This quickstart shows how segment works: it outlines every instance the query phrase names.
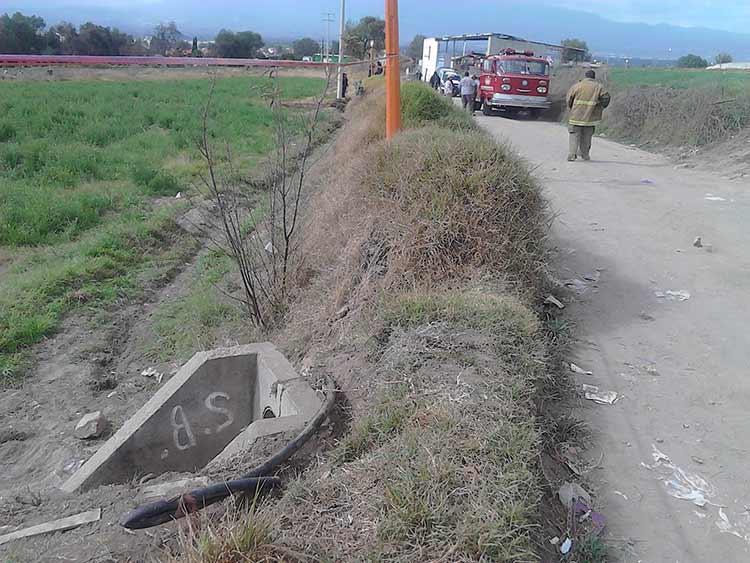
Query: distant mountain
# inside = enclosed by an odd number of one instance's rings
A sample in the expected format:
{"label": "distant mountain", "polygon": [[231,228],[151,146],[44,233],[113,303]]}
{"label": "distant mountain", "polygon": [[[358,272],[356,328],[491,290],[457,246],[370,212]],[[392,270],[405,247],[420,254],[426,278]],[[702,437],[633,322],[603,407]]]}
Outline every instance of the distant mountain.
{"label": "distant mountain", "polygon": [[[586,40],[593,52],[601,56],[618,56],[636,58],[675,59],[687,53],[694,53],[710,59],[719,52],[729,52],[738,60],[750,61],[750,35],[699,28],[686,28],[662,24],[653,25],[615,22],[591,13],[543,6],[538,3],[483,4],[481,8],[466,10],[457,5],[455,10],[435,9],[427,10],[423,1],[401,2],[400,19],[404,44],[417,32],[429,36],[451,34],[499,32],[545,42],[556,43],[567,37],[576,37]],[[316,9],[301,7],[295,10],[285,10],[284,17],[278,17],[278,11],[259,7],[259,0],[240,1],[231,9],[216,9],[217,3],[176,0],[162,0],[158,2],[134,2],[126,10],[96,6],[87,1],[86,8],[72,8],[77,0],[4,0],[0,5],[0,11],[19,11],[41,15],[50,25],[65,20],[78,24],[88,21],[115,26],[134,34],[148,34],[158,22],[174,19],[185,35],[211,39],[223,27],[236,30],[249,29],[260,32],[266,37],[322,37],[324,28]],[[351,18],[356,19],[366,14],[350,13]]]}
{"label": "distant mountain", "polygon": [[[409,23],[404,24],[410,32],[432,35],[489,32],[499,32],[545,42],[558,43],[564,38],[577,37],[585,40],[593,52],[603,55],[666,59],[675,59],[690,52],[712,59],[718,52],[729,52],[738,60],[750,60],[750,34],[741,34],[701,28],[687,28],[662,24],[653,25],[615,22],[590,13],[557,8],[545,8],[535,4],[527,9],[520,9],[521,4],[515,4],[513,9],[498,8],[496,15],[487,9],[457,12],[455,20],[448,24],[438,15],[425,13],[418,19],[420,29],[413,29]],[[402,16],[402,21],[409,22],[408,18]]]}

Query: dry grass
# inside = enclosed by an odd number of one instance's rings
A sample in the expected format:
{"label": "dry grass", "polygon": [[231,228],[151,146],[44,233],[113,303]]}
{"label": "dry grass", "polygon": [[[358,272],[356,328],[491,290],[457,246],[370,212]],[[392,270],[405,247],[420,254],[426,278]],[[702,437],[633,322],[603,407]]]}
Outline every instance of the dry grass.
{"label": "dry grass", "polygon": [[[542,441],[535,424],[535,395],[548,378],[546,339],[540,320],[526,304],[527,296],[540,286],[547,222],[546,207],[523,161],[485,136],[462,114],[420,85],[405,91],[405,131],[391,142],[383,142],[380,130],[369,125],[382,123],[382,106],[362,100],[349,107],[350,119],[341,134],[330,165],[339,172],[326,176],[313,202],[306,240],[310,264],[318,273],[307,298],[295,307],[287,331],[302,340],[299,353],[347,360],[330,364],[351,404],[352,426],[332,452],[288,486],[288,494],[274,510],[281,514],[279,542],[323,560],[418,561],[537,561],[538,508],[541,496],[538,461]],[[352,356],[358,358],[358,375],[346,371]],[[349,312],[341,319],[334,314],[342,307]]]}
{"label": "dry grass", "polygon": [[[697,147],[708,145],[729,139],[750,125],[750,95],[740,87],[728,88],[723,84],[721,73],[710,74],[678,70],[632,70],[602,68],[597,70],[597,78],[606,84],[613,97],[611,105],[605,112],[601,130],[609,136],[626,142],[660,146]],[[564,121],[567,113],[564,102],[568,89],[583,76],[585,69],[577,67],[562,67],[556,70],[552,82],[551,98],[555,115]],[[643,74],[644,83],[639,83],[639,72]],[[695,79],[700,74],[701,80]]]}
{"label": "dry grass", "polygon": [[717,87],[707,87],[683,89],[656,86],[632,88],[615,94],[605,120],[603,130],[613,136],[633,142],[678,146],[701,146],[725,140],[750,125],[750,95],[744,93],[728,96]]}
{"label": "dry grass", "polygon": [[226,510],[219,515],[208,513],[197,513],[183,522],[177,535],[176,544],[165,550],[161,563],[303,563],[309,560],[305,556],[274,544],[276,521],[267,514],[258,512],[256,502],[251,502],[249,507],[243,506],[241,502],[227,504]]}
{"label": "dry grass", "polygon": [[545,347],[538,318],[515,298],[499,294],[492,287],[469,290],[439,290],[404,293],[383,299],[378,310],[390,335],[373,366],[373,377],[384,388],[367,415],[354,422],[352,429],[323,464],[303,477],[279,507],[284,514],[280,540],[296,549],[337,560],[420,561],[537,561],[533,536],[538,527],[538,504],[541,496],[537,468],[540,438],[534,423],[534,398],[538,382],[546,376]]}
{"label": "dry grass", "polygon": [[[356,100],[348,109],[349,118],[325,164],[307,216],[304,253],[313,276],[299,301],[292,305],[284,333],[306,368],[335,374],[343,395],[339,407],[353,418],[336,446],[286,486],[286,495],[275,505],[262,507],[258,516],[275,518],[273,533],[265,542],[305,554],[312,561],[538,561],[541,487],[538,463],[542,440],[536,425],[536,394],[547,378],[548,354],[543,325],[526,303],[539,282],[543,266],[547,217],[544,202],[523,161],[478,131],[468,118],[420,85],[405,89],[405,131],[389,144],[382,139],[383,108],[377,96]],[[223,533],[212,544],[223,545]]]}
{"label": "dry grass", "polygon": [[[334,297],[330,302],[328,317],[347,303],[353,308],[370,303],[382,288],[407,288],[474,276],[478,268],[488,268],[522,293],[533,292],[538,286],[545,259],[544,242],[548,226],[547,209],[539,189],[523,161],[474,127],[466,115],[447,105],[454,116],[445,117],[445,101],[420,84],[405,90],[405,121],[413,126],[389,143],[382,140],[383,107],[368,97],[349,108],[351,118],[339,137],[329,169],[338,171],[322,180],[325,187],[313,199],[304,250],[312,269],[330,274],[325,283],[334,286]],[[437,106],[436,119],[427,120],[425,107]],[[465,131],[455,129],[454,122],[467,120]],[[410,93],[416,93],[417,101],[410,100]]]}
{"label": "dry grass", "polygon": [[371,172],[361,178],[361,183],[366,190],[384,199],[383,205],[391,220],[381,228],[387,241],[387,275],[394,285],[400,282],[440,281],[461,277],[477,268],[490,267],[526,287],[532,287],[540,280],[539,272],[544,263],[543,241],[547,230],[546,205],[525,164],[506,148],[477,133],[463,133],[435,126],[429,126],[405,133],[392,142],[379,144],[368,158],[372,166]]}

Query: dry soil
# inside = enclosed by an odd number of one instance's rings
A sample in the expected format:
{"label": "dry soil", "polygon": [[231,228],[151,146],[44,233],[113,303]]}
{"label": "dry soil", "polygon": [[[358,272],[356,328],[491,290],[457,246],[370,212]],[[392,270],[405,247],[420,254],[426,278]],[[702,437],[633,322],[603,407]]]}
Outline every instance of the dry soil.
{"label": "dry soil", "polygon": [[[746,484],[750,421],[746,414],[750,385],[747,375],[749,338],[746,326],[750,303],[750,232],[747,227],[750,203],[746,180],[732,181],[709,171],[677,168],[665,157],[595,138],[592,162],[565,162],[568,132],[558,124],[480,116],[477,121],[500,139],[508,141],[535,166],[557,215],[552,233],[557,247],[556,275],[575,290],[567,308],[569,317],[578,324],[579,343],[574,361],[594,376],[577,375],[579,389],[583,382],[622,394],[615,405],[599,405],[583,399],[572,408],[587,420],[593,433],[588,458],[599,467],[587,475],[610,522],[607,539],[623,562],[667,562],[748,561],[750,544],[750,496]],[[667,291],[689,292],[690,298],[682,301]],[[697,236],[702,237],[703,249],[692,245]]]}

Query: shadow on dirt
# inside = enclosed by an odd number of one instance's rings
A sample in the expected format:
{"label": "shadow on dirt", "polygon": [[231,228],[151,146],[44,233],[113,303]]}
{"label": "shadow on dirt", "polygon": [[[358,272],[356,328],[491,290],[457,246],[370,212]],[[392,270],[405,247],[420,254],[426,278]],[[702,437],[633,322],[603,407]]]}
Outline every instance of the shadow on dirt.
{"label": "shadow on dirt", "polygon": [[484,115],[491,116],[497,116],[519,121],[539,121],[555,123],[560,123],[565,113],[565,100],[553,100],[551,107],[543,111],[526,110],[511,108],[507,108],[503,110],[494,110],[490,113]]}

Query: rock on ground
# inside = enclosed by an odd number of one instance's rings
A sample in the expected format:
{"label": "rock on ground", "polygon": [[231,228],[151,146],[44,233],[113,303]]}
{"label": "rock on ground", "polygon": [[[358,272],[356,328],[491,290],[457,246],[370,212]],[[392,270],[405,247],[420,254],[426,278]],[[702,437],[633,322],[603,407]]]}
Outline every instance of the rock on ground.
{"label": "rock on ground", "polygon": [[85,414],[77,424],[75,428],[75,436],[78,438],[83,440],[97,438],[103,434],[107,426],[107,420],[100,411]]}

